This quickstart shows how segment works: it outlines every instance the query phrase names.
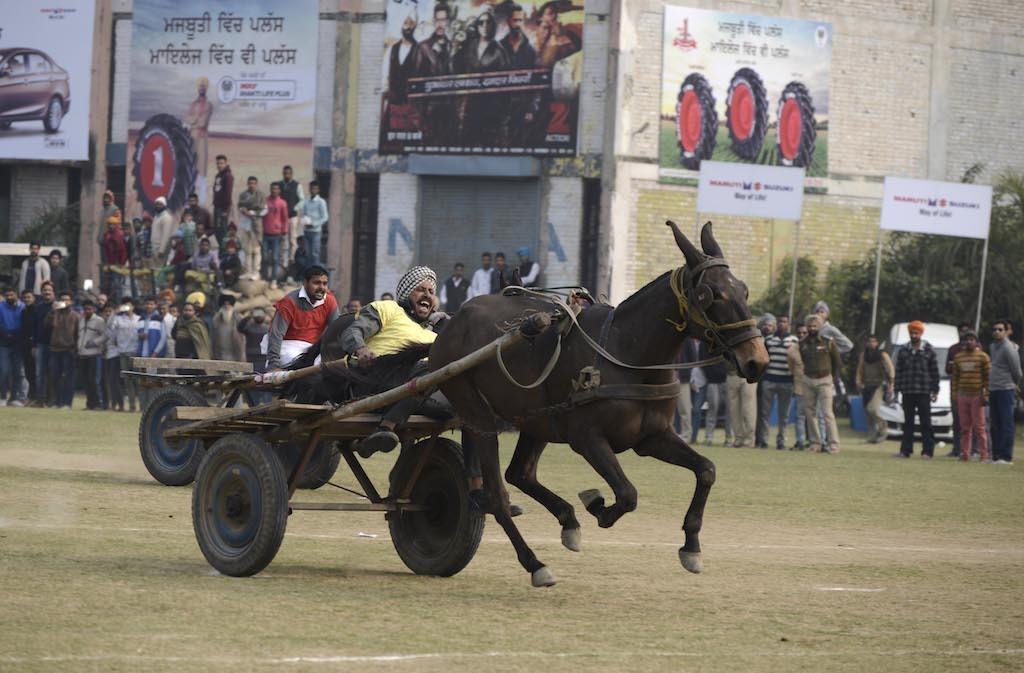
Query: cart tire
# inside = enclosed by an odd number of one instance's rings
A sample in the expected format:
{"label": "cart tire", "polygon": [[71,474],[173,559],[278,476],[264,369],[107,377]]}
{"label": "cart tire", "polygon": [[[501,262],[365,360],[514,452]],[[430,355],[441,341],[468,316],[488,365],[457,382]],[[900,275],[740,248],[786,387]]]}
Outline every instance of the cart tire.
{"label": "cart tire", "polygon": [[702,160],[711,158],[716,142],[718,119],[712,87],[700,73],[690,73],[682,83],[677,99],[677,117],[676,130],[677,142],[680,152],[680,164],[689,169],[698,170]]}
{"label": "cart tire", "polygon": [[814,155],[816,142],[816,123],[813,102],[806,86],[799,82],[790,82],[784,89],[780,97],[778,107],[777,149],[778,163],[785,166],[810,167]]}
{"label": "cart tire", "polygon": [[[317,489],[323,486],[332,478],[340,463],[341,454],[336,441],[321,441],[317,447],[299,479],[297,487],[301,489]],[[300,458],[301,449],[299,444],[292,442],[283,442],[275,445],[275,450],[284,470],[286,481]]]}
{"label": "cart tire", "polygon": [[159,483],[170,486],[180,486],[192,483],[203,455],[203,444],[199,439],[179,440],[166,440],[162,433],[167,429],[187,423],[170,419],[171,412],[178,406],[208,406],[207,400],[199,391],[183,386],[171,386],[156,392],[144,409],[140,420],[139,446],[142,459],[149,472]]}
{"label": "cart tire", "polygon": [[726,113],[727,125],[733,152],[744,160],[751,161],[756,160],[761,151],[768,126],[768,102],[764,84],[757,72],[749,68],[740,68],[733,76],[728,89]]}
{"label": "cart tire", "polygon": [[462,456],[462,447],[456,442],[442,438],[422,440],[410,449],[403,450],[391,475],[390,496],[397,499],[413,470],[421,451],[425,451],[431,441],[437,441],[409,497],[413,503],[428,506],[424,511],[396,511],[388,514],[389,530],[395,549],[406,566],[417,574],[449,577],[461,571],[472,559],[480,543],[484,527],[484,518],[482,513],[470,507],[469,489]]}
{"label": "cart tire", "polygon": [[284,537],[288,513],[289,494],[283,469],[271,446],[259,437],[245,434],[234,434],[219,438],[203,457],[193,490],[192,507],[194,532],[201,551],[209,563],[222,574],[237,577],[250,576],[263,570],[275,556]]}

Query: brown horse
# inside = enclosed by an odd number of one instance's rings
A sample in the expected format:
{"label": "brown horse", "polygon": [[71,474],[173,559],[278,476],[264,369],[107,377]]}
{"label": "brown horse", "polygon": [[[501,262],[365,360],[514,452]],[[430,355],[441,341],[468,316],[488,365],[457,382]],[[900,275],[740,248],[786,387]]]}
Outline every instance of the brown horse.
{"label": "brown horse", "polygon": [[[580,545],[580,527],[572,506],[537,481],[538,460],[548,442],[566,443],[587,460],[613,490],[615,501],[609,506],[595,489],[579,494],[601,527],[609,527],[637,505],[637,492],[623,472],[616,455],[628,449],[694,471],[697,485],[684,520],[685,543],[678,553],[683,566],[692,573],[702,570],[699,536],[706,499],[715,479],[715,464],[692,449],[672,428],[678,386],[674,372],[660,365],[677,362],[685,337],[697,337],[732,361],[749,382],[756,381],[768,363],[768,356],[747,305],[748,288],[731,273],[709,223],[702,229],[700,251],[672,223],[668,221],[686,265],[664,274],[615,307],[599,305],[580,312],[577,325],[560,337],[552,328],[531,342],[501,353],[506,370],[518,383],[512,383],[495,360],[440,386],[466,425],[464,437],[479,454],[487,494],[475,494],[507,533],[524,568],[531,573],[534,586],[550,586],[555,578],[523,540],[510,516],[508,495],[501,477],[497,445],[498,418],[519,425],[520,437],[505,479],[545,506],[561,523],[563,545],[576,552]],[[430,353],[430,367],[435,370],[489,343],[528,313],[552,311],[551,301],[526,294],[515,296],[481,296],[464,304],[435,342]],[[541,377],[560,340],[561,352],[545,381],[534,388],[523,388]],[[581,333],[581,329],[602,347],[608,357],[599,355]]]}

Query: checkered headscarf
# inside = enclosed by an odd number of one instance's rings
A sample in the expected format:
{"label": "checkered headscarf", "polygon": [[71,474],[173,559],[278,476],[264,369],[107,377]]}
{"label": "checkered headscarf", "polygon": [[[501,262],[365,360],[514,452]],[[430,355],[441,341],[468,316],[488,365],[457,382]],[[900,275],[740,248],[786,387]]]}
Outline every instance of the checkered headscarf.
{"label": "checkered headscarf", "polygon": [[435,272],[427,266],[415,266],[408,270],[402,277],[397,284],[396,289],[396,301],[401,304],[408,300],[412,291],[416,288],[425,280],[431,281],[436,289],[437,285],[437,277]]}

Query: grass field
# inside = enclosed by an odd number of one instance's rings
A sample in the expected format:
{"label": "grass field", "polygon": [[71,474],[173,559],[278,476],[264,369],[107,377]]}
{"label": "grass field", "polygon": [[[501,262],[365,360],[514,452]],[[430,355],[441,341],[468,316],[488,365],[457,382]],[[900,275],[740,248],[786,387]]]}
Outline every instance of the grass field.
{"label": "grass field", "polygon": [[[661,168],[670,168],[679,169],[684,168],[679,161],[679,150],[674,121],[661,120],[660,124],[659,141],[659,164]],[[823,178],[828,176],[828,131],[820,128],[817,132],[812,164],[808,168],[806,172],[807,177],[819,177]],[[715,147],[712,154],[712,160],[730,162],[743,162],[732,150],[728,130],[724,124],[720,124],[717,131]],[[777,127],[772,126],[767,131],[761,151],[755,163],[766,165],[777,165]]]}
{"label": "grass field", "polygon": [[[7,408],[0,418],[0,671],[485,671],[951,671],[1010,671],[1024,668],[1024,473],[1024,468],[892,459],[893,445],[868,446],[849,433],[838,456],[714,447],[704,450],[718,465],[718,481],[710,496],[703,536],[705,573],[690,575],[677,562],[681,519],[694,487],[692,474],[629,454],[621,462],[640,493],[640,507],[609,530],[601,530],[579,506],[585,545],[578,555],[561,548],[557,523],[536,504],[513,492],[527,513],[516,522],[560,581],[553,589],[533,589],[497,526],[489,522],[480,551],[466,570],[450,579],[412,576],[394,553],[381,515],[301,512],[292,517],[281,552],[264,574],[244,580],[219,576],[206,564],[193,538],[189,488],[160,487],[144,471],[136,447],[137,415]],[[568,448],[555,446],[541,462],[541,479],[566,497],[602,483]],[[385,457],[368,461],[379,484],[390,463]],[[329,486],[302,499],[338,499]],[[351,486],[355,481],[342,469],[335,480]]]}

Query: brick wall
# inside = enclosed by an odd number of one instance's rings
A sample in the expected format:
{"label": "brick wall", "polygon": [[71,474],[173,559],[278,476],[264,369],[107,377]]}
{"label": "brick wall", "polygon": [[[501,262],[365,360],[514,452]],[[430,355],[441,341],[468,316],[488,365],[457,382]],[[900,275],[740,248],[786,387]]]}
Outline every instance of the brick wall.
{"label": "brick wall", "polygon": [[902,43],[849,35],[837,31],[834,39],[829,129],[829,172],[852,175],[927,177],[931,50],[928,44]]}
{"label": "brick wall", "polygon": [[114,26],[115,42],[115,51],[114,58],[115,68],[112,86],[111,125],[110,143],[126,143],[128,136],[128,123],[129,111],[132,32],[132,19],[122,19],[116,21]]}
{"label": "brick wall", "polygon": [[931,23],[933,0],[843,0],[839,3],[835,0],[800,0],[800,6],[805,16],[819,16],[823,18],[829,15],[849,16],[885,20],[892,20],[911,23]]}
{"label": "brick wall", "polygon": [[951,13],[953,20],[958,27],[971,30],[1017,36],[1024,36],[1024,9],[1019,0],[951,0]]}
{"label": "brick wall", "polygon": [[12,168],[12,177],[10,211],[10,235],[12,239],[30,223],[40,209],[53,205],[65,206],[68,202],[68,169],[61,166],[21,164]]}
{"label": "brick wall", "polygon": [[947,163],[947,179],[958,180],[966,169],[976,162],[985,163],[986,169],[981,181],[990,180],[1001,171],[1009,169],[1024,171],[1024,124],[1021,120],[1020,101],[1024,99],[1024,56],[958,49],[954,49],[952,60],[950,109]]}
{"label": "brick wall", "polygon": [[[416,175],[405,173],[382,173],[380,177],[377,234],[376,276],[374,296],[378,296],[385,291],[393,292],[398,280],[414,263],[415,259],[418,213],[418,179]],[[400,221],[412,234],[412,239],[408,244],[399,236],[395,236],[394,247],[389,249],[389,231],[392,220]]]}

